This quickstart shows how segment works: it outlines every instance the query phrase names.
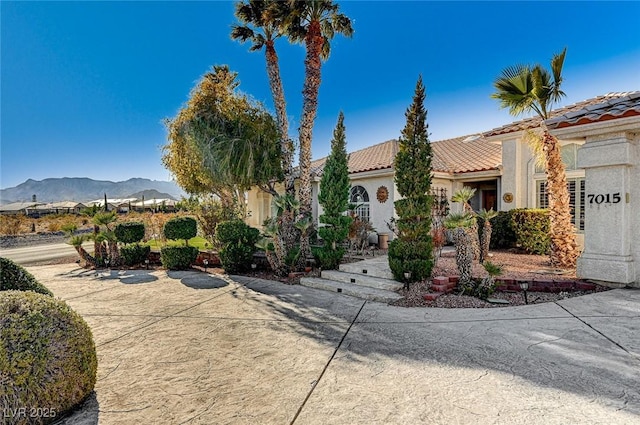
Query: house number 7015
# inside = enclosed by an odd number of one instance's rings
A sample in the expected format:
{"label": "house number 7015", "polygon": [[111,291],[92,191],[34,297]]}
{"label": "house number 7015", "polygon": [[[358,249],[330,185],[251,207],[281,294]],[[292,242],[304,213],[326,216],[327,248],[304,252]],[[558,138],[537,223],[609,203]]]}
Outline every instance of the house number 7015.
{"label": "house number 7015", "polygon": [[621,202],[621,192],[610,194],[611,193],[603,194],[587,194],[588,204],[600,204],[604,203],[615,204]]}

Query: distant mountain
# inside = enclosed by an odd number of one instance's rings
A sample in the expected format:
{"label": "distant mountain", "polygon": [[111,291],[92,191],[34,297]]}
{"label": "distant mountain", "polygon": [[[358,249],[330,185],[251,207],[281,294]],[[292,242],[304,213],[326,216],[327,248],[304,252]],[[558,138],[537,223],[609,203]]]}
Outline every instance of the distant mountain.
{"label": "distant mountain", "polygon": [[102,181],[85,178],[51,178],[38,181],[30,179],[13,188],[0,189],[0,204],[5,204],[14,201],[31,201],[34,194],[38,202],[52,202],[70,200],[81,202],[103,198],[105,193],[110,198],[124,198],[130,195],[149,190],[154,190],[164,197],[170,196],[175,199],[179,199],[186,194],[175,183],[166,181],[159,181],[141,178],[133,178],[122,182]]}

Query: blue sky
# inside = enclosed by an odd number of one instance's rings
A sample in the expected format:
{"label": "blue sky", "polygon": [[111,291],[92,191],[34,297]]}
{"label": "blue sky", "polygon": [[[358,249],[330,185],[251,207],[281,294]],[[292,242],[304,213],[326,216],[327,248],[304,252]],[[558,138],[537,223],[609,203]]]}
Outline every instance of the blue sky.
{"label": "blue sky", "polygon": [[[29,178],[80,177],[118,181],[136,176],[169,181],[170,173],[161,166],[161,146],[167,142],[162,118],[174,116],[201,75],[215,64],[227,64],[238,73],[242,90],[273,108],[262,53],[248,51],[248,46],[230,40],[230,27],[235,21],[232,2],[1,2],[1,82],[0,188],[13,187]],[[340,110],[344,110],[348,150],[352,151],[396,137],[404,125],[404,111],[411,101],[417,76],[422,73],[427,90],[428,123],[432,141],[485,131],[514,120],[491,99],[492,83],[504,67],[518,63],[547,62],[555,52],[568,48],[564,71],[565,105],[609,92],[640,89],[640,25],[640,2],[397,2],[341,1],[341,10],[354,20],[354,38],[336,37],[330,58],[324,65],[313,144],[314,159],[328,154],[331,134]],[[281,39],[277,44],[293,136],[297,132],[301,110],[304,48]]]}

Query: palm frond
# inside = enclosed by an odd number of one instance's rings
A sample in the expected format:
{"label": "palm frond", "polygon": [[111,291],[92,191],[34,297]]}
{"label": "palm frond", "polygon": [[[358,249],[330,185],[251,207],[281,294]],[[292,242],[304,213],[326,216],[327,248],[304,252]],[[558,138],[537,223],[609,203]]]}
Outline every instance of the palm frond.
{"label": "palm frond", "polygon": [[474,217],[470,214],[466,213],[452,213],[447,216],[444,220],[444,224],[447,229],[466,228],[471,227],[474,221]]}

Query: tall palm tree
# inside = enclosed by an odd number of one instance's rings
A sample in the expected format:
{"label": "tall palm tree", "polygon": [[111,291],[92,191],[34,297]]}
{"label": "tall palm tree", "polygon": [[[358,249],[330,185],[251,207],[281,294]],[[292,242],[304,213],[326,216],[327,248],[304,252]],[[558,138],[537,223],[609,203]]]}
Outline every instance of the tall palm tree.
{"label": "tall palm tree", "polygon": [[282,35],[285,27],[284,20],[289,16],[290,10],[287,2],[270,0],[264,1],[249,0],[236,2],[235,15],[242,24],[232,26],[231,38],[243,42],[251,41],[250,51],[258,51],[264,48],[265,54],[267,73],[274,103],[281,141],[282,168],[284,173],[285,193],[294,196],[295,192],[293,170],[293,142],[289,136],[289,128],[284,91],[280,74],[279,61],[275,46],[275,40]]}
{"label": "tall palm tree", "polygon": [[287,28],[287,34],[291,41],[299,43],[304,42],[306,48],[305,67],[305,79],[303,89],[303,109],[299,131],[300,155],[300,187],[299,192],[302,213],[308,215],[311,210],[311,177],[310,173],[312,134],[318,103],[318,94],[321,81],[321,62],[328,59],[330,52],[330,43],[336,33],[351,37],[353,33],[351,21],[347,16],[339,12],[339,5],[330,0],[292,1],[288,2],[291,8],[291,13]]}
{"label": "tall palm tree", "polygon": [[[301,205],[300,214],[310,219],[312,207],[311,202],[311,155],[312,135],[318,104],[318,94],[321,81],[321,66],[322,60],[327,60],[330,53],[330,43],[336,33],[351,37],[353,33],[351,21],[347,16],[339,12],[339,5],[330,0],[316,0],[300,1],[290,0],[291,13],[287,22],[287,35],[291,41],[299,43],[304,42],[306,47],[305,68],[305,79],[303,89],[303,109],[299,131],[300,154],[299,159],[300,182],[299,195]],[[310,254],[309,234],[305,232],[301,235],[300,248],[303,257]]]}
{"label": "tall palm tree", "polygon": [[525,113],[536,113],[541,119],[542,143],[546,161],[547,188],[549,196],[551,250],[550,261],[552,265],[569,268],[574,267],[579,254],[575,238],[575,231],[572,221],[569,195],[564,164],[562,160],[558,139],[552,136],[545,125],[544,120],[548,119],[552,104],[559,101],[565,94],[561,89],[563,67],[566,51],[566,47],[561,53],[554,55],[551,61],[551,72],[539,65],[518,65],[506,68],[494,83],[496,91],[491,97],[499,100],[502,108],[508,108],[510,113],[515,116]]}

